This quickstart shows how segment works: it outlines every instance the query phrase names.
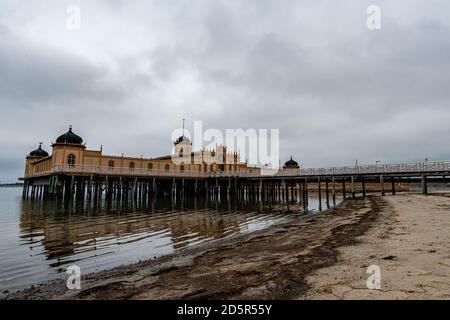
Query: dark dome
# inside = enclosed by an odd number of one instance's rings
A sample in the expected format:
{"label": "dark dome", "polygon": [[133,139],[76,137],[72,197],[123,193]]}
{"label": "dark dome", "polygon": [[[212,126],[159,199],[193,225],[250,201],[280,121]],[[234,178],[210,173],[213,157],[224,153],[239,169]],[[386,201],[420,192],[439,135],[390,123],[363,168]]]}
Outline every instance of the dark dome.
{"label": "dark dome", "polygon": [[183,135],[184,136],[180,136],[174,143],[176,145],[180,143],[180,142],[184,142],[191,143],[190,139]]}
{"label": "dark dome", "polygon": [[29,154],[29,156],[40,157],[46,157],[50,155],[47,152],[41,148],[42,143],[40,143],[39,146],[39,148],[33,151]]}
{"label": "dark dome", "polygon": [[77,135],[72,132],[72,128],[70,125],[69,131],[66,133],[62,135],[57,138],[56,143],[63,143],[78,144],[82,144],[83,140],[80,136]]}
{"label": "dark dome", "polygon": [[285,162],[285,166],[288,167],[298,167],[298,163],[292,159],[292,155],[289,161]]}

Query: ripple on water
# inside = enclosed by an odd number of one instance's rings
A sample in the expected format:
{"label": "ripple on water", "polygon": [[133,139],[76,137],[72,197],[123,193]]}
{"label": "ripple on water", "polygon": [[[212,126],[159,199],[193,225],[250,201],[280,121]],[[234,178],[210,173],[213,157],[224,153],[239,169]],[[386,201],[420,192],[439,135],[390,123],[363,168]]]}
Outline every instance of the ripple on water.
{"label": "ripple on water", "polygon": [[[41,203],[21,200],[21,188],[0,188],[0,290],[12,290],[26,287],[39,282],[66,276],[65,271],[70,264],[78,264],[84,274],[121,265],[170,254],[177,250],[198,245],[237,234],[251,232],[293,219],[297,219],[303,211],[299,204],[276,204],[254,205],[235,202],[229,203],[223,201],[218,205],[199,200],[195,204],[188,201],[182,205],[159,201],[152,205],[142,207],[90,206],[86,204],[75,204],[65,208],[54,202]],[[310,199],[310,210],[318,207],[318,200]]]}

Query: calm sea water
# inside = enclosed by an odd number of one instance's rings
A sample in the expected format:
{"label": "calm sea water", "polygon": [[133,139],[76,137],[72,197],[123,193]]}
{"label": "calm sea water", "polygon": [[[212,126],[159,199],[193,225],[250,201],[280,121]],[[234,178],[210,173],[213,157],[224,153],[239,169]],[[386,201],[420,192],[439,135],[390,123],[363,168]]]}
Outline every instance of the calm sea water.
{"label": "calm sea water", "polygon": [[[21,289],[43,281],[68,276],[65,272],[68,265],[77,264],[81,269],[83,274],[166,255],[178,250],[238,234],[251,232],[293,219],[299,219],[305,214],[299,204],[245,204],[234,201],[223,201],[219,204],[199,200],[174,203],[166,201],[154,201],[144,207],[132,203],[121,205],[74,203],[63,206],[54,201],[36,202],[21,199],[21,188],[0,188],[0,291]],[[309,210],[317,210],[319,206],[318,199],[311,198],[309,202]],[[324,200],[322,206],[326,208]]]}

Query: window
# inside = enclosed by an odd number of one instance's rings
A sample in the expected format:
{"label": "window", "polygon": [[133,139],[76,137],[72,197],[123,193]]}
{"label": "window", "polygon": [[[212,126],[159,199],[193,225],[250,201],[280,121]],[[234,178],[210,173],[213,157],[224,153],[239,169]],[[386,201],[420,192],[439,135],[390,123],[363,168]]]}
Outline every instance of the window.
{"label": "window", "polygon": [[179,157],[183,157],[184,154],[183,149],[182,147],[179,152]]}
{"label": "window", "polygon": [[113,160],[109,160],[108,165],[108,166],[110,170],[114,168],[114,161]]}
{"label": "window", "polygon": [[70,167],[71,167],[75,166],[76,158],[74,154],[70,154],[68,157],[68,158],[67,162]]}
{"label": "window", "polygon": [[184,171],[185,167],[183,163],[180,167],[180,171]]}
{"label": "window", "polygon": [[165,171],[169,171],[170,170],[170,166],[171,165],[167,164],[165,166]]}
{"label": "window", "polygon": [[129,165],[129,169],[131,172],[134,171],[135,167],[135,163],[134,162],[130,162]]}
{"label": "window", "polygon": [[148,169],[149,171],[153,170],[153,164],[151,163],[148,164]]}
{"label": "window", "polygon": [[216,154],[215,151],[212,151],[211,154],[212,157],[215,157]]}

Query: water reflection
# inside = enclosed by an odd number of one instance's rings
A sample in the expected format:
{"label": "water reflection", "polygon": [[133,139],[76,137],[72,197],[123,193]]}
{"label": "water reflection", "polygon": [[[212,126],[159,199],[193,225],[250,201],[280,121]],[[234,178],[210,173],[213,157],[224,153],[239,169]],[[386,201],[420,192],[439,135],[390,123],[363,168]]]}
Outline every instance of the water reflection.
{"label": "water reflection", "polygon": [[[20,210],[19,227],[18,235],[13,232],[2,231],[0,238],[3,242],[0,255],[0,288],[13,289],[65,275],[66,266],[77,263],[84,274],[91,272],[168,254],[177,250],[237,234],[249,232],[267,227],[274,224],[297,218],[305,213],[300,203],[242,202],[234,200],[209,201],[203,198],[173,202],[166,198],[149,200],[142,202],[68,202],[62,203],[55,200],[42,202],[24,201],[18,202]],[[318,199],[311,199],[309,203],[310,209],[318,208]],[[8,221],[13,225],[15,221]]]}

